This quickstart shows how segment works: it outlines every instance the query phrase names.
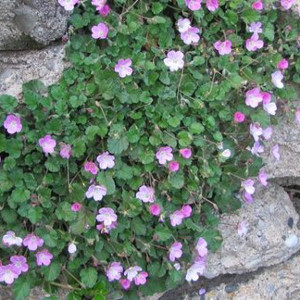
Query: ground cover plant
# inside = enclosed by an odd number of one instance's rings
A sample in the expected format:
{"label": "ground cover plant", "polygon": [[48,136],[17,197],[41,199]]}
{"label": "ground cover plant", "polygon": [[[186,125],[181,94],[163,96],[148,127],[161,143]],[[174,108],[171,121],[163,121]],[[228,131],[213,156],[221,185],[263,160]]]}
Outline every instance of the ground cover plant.
{"label": "ground cover plant", "polygon": [[[261,171],[262,164],[260,156],[264,151],[264,141],[270,139],[273,125],[281,121],[274,117],[279,108],[300,123],[300,110],[295,108],[292,101],[297,99],[296,85],[300,83],[300,26],[297,14],[290,11],[294,1],[197,0],[145,1],[59,0],[60,5],[72,12],[69,32],[62,40],[67,43],[67,58],[73,65],[66,70],[58,83],[47,89],[40,81],[29,82],[24,85],[22,102],[8,95],[0,95],[0,157],[0,233],[2,240],[0,247],[0,283],[12,285],[15,299],[24,299],[35,285],[41,286],[56,299],[55,294],[61,287],[70,291],[68,299],[80,299],[84,297],[96,299],[138,299],[139,294],[149,295],[172,288],[186,281],[196,281],[205,272],[205,259],[208,253],[219,248],[222,240],[217,228],[219,214],[233,211],[243,205],[251,205],[257,184],[266,186],[268,175]],[[247,220],[239,224],[232,224],[233,234],[247,235]],[[273,144],[270,155],[280,161],[280,147]]]}

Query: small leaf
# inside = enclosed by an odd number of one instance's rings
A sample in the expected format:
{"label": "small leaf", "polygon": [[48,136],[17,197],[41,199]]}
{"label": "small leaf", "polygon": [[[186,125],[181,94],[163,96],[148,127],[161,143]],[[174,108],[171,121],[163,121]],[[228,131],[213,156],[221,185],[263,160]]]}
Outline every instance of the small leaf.
{"label": "small leaf", "polygon": [[97,272],[98,271],[94,268],[90,267],[89,268],[81,270],[80,275],[81,280],[83,284],[84,284],[88,287],[91,288],[96,284],[98,275]]}

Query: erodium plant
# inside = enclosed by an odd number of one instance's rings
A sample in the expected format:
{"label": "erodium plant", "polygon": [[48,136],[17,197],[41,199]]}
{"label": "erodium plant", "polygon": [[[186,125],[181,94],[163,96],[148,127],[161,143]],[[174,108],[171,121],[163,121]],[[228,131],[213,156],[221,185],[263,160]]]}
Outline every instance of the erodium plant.
{"label": "erodium plant", "polygon": [[[205,271],[206,256],[221,245],[222,239],[216,227],[220,213],[230,212],[253,201],[257,185],[267,186],[268,174],[260,170],[262,166],[260,155],[265,151],[264,143],[271,138],[273,125],[280,122],[280,113],[289,113],[293,119],[300,123],[300,108],[296,109],[291,100],[297,100],[297,86],[300,82],[300,48],[299,16],[291,10],[295,1],[197,0],[149,1],[59,0],[59,4],[71,12],[69,33],[62,40],[67,43],[67,57],[72,66],[64,71],[62,78],[57,84],[47,88],[39,81],[25,83],[21,102],[8,95],[0,96],[0,154],[1,158],[0,173],[1,256],[0,281],[4,284],[13,284],[15,299],[25,299],[32,287],[38,285],[54,296],[58,288],[66,288],[70,293],[67,299],[80,299],[84,296],[103,300],[108,293],[111,299],[138,299],[138,293],[148,295],[172,288],[185,281],[196,281]],[[233,224],[233,233],[243,238],[247,235],[248,225],[247,219],[240,224]],[[275,164],[280,158],[280,145],[270,145]]]}

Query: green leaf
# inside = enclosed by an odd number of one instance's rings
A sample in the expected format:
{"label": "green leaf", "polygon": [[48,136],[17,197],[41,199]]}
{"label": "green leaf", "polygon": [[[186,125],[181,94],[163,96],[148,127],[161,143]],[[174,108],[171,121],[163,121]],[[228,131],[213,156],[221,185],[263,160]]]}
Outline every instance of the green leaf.
{"label": "green leaf", "polygon": [[184,185],[184,176],[182,172],[174,172],[169,174],[168,179],[169,182],[172,186],[173,187],[177,189],[181,189]]}
{"label": "green leaf", "polygon": [[99,172],[97,176],[97,182],[101,185],[105,186],[107,190],[107,195],[112,195],[115,191],[116,190],[115,183],[111,175],[110,175],[106,172]]}
{"label": "green leaf", "polygon": [[89,268],[81,270],[80,275],[81,280],[83,284],[84,284],[88,287],[91,288],[96,284],[98,275],[97,272],[98,271],[94,268],[90,267]]}
{"label": "green leaf", "polygon": [[116,138],[109,138],[107,144],[109,152],[113,153],[114,154],[120,154],[128,148],[129,144],[127,137],[123,136],[124,137]]}
{"label": "green leaf", "polygon": [[46,267],[43,269],[43,273],[45,277],[46,280],[50,282],[55,280],[56,279],[57,279],[60,274],[61,270],[61,264],[57,262],[51,262],[50,266]]}
{"label": "green leaf", "polygon": [[14,204],[18,204],[27,201],[30,197],[30,191],[23,188],[18,188],[14,190],[13,191],[10,197],[9,196],[8,202],[12,208],[11,203],[14,207]]}
{"label": "green leaf", "polygon": [[169,228],[162,225],[159,225],[156,227],[155,234],[160,242],[164,242],[168,240],[172,237],[172,233],[170,229]]}
{"label": "green leaf", "polygon": [[158,2],[154,2],[153,4],[152,2],[152,12],[155,14],[159,14],[164,8],[162,4]]}
{"label": "green leaf", "polygon": [[4,111],[8,113],[12,113],[14,110],[14,109],[18,104],[18,100],[15,98],[9,95],[1,95],[0,98],[0,106]]}
{"label": "green leaf", "polygon": [[28,280],[28,276],[24,275],[23,275],[16,279],[13,285],[13,292],[14,300],[22,300],[27,299],[28,295],[29,297],[31,285],[30,284],[30,280]]}

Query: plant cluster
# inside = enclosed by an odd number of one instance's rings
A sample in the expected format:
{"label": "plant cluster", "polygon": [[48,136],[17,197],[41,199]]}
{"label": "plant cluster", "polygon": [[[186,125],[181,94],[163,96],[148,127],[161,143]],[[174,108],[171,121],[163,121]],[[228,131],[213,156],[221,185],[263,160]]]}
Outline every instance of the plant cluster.
{"label": "plant cluster", "polygon": [[[295,85],[300,83],[299,22],[290,10],[294,1],[199,0],[117,1],[94,0],[90,1],[58,0],[66,10],[74,10],[70,20],[71,26],[67,37],[67,56],[73,67],[65,70],[60,81],[47,89],[39,80],[24,84],[22,102],[8,95],[0,95],[0,157],[0,233],[2,241],[0,248],[0,281],[13,285],[15,299],[25,299],[32,287],[39,284],[51,294],[61,287],[70,289],[69,299],[80,299],[83,295],[104,300],[108,292],[111,298],[138,299],[138,292],[147,295],[173,288],[184,281],[196,281],[205,271],[206,255],[221,245],[222,239],[216,227],[219,213],[229,212],[252,202],[256,184],[267,185],[268,174],[260,170],[262,165],[260,154],[264,152],[264,141],[270,139],[276,119],[272,118],[281,105],[291,112],[296,112],[286,103],[297,98]],[[247,221],[233,225],[233,234],[247,235]],[[271,152],[275,161],[280,159],[280,147],[274,144]],[[295,117],[300,124],[300,108]]]}

